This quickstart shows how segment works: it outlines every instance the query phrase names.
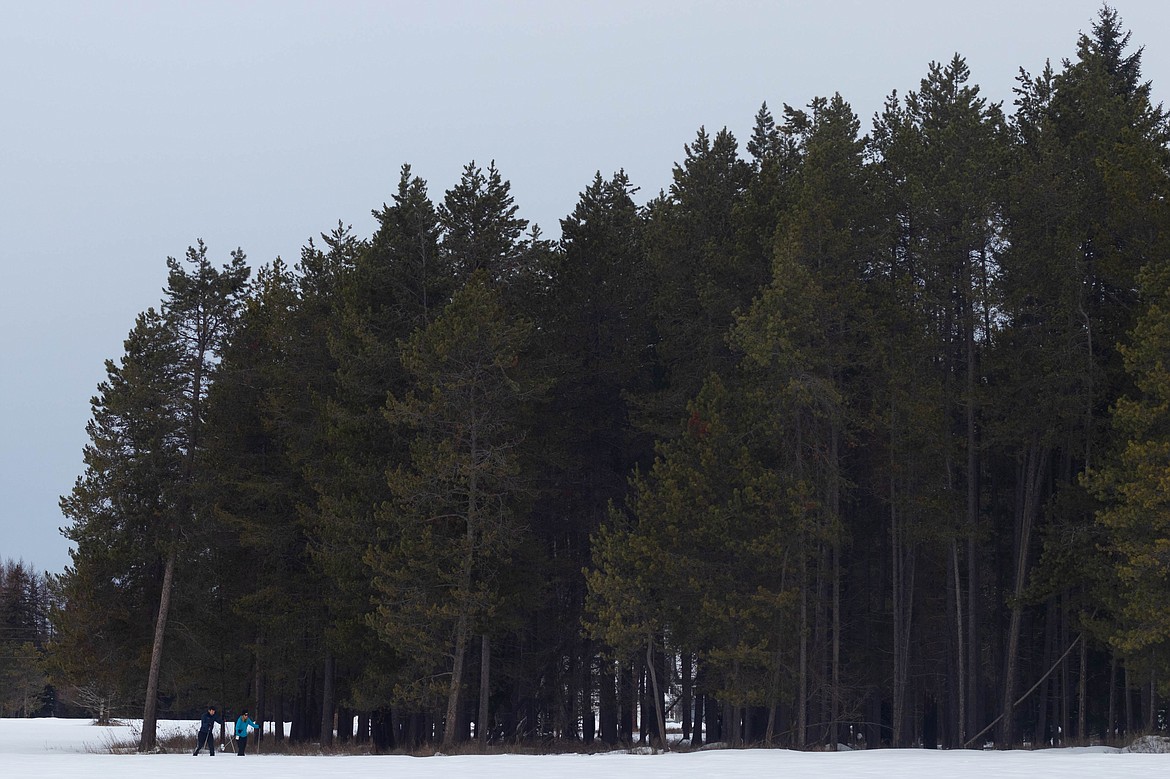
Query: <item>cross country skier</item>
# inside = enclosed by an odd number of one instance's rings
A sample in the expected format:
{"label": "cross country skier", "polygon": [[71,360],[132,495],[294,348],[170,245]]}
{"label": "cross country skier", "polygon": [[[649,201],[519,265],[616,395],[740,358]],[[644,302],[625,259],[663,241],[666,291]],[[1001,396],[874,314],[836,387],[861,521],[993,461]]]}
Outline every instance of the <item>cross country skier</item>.
{"label": "cross country skier", "polygon": [[237,756],[244,756],[245,752],[249,726],[254,729],[258,728],[257,724],[249,717],[247,709],[243,709],[236,721],[235,728],[235,733],[238,744]]}
{"label": "cross country skier", "polygon": [[214,756],[215,750],[213,730],[216,720],[216,707],[213,705],[208,705],[207,712],[202,715],[198,737],[198,746],[193,754],[197,756],[206,742],[210,755]]}

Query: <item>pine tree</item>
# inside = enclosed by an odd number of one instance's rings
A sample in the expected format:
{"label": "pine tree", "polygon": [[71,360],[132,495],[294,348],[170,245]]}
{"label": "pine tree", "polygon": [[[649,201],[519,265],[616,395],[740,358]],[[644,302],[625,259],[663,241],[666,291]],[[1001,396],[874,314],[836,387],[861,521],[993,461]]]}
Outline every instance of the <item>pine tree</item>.
{"label": "pine tree", "polygon": [[[328,297],[302,290],[302,299],[331,307],[323,335],[335,369],[331,387],[318,398],[323,429],[319,450],[306,451],[305,467],[319,499],[306,507],[305,519],[311,540],[313,559],[330,584],[328,600],[336,651],[341,662],[352,665],[350,702],[361,711],[386,711],[396,700],[392,690],[398,678],[397,648],[378,640],[368,621],[373,593],[371,570],[363,558],[377,534],[376,509],[392,497],[385,476],[409,457],[408,438],[389,424],[383,415],[388,394],[404,392],[410,381],[400,361],[402,343],[413,331],[424,328],[440,314],[454,288],[454,273],[439,249],[440,224],[425,181],[413,175],[409,166],[403,166],[393,200],[374,213],[379,228],[369,241],[336,240],[306,264],[306,280],[311,267],[334,267],[335,287]],[[310,322],[320,319],[309,310],[304,313]],[[376,736],[380,747],[390,746],[380,734]]]}
{"label": "pine tree", "polygon": [[62,513],[73,523],[62,531],[73,544],[72,562],[59,578],[58,593],[63,605],[53,618],[58,637],[55,643],[56,684],[74,687],[97,686],[106,699],[128,700],[142,695],[135,688],[146,675],[154,613],[161,596],[160,581],[169,558],[176,487],[183,473],[178,403],[184,384],[177,371],[182,348],[162,316],[152,308],[140,316],[125,343],[125,354],[119,363],[106,361],[106,379],[91,402],[93,415],[86,429],[90,441],[84,450],[85,472],[61,503]]}
{"label": "pine tree", "polygon": [[737,252],[735,215],[751,176],[751,167],[738,156],[738,142],[726,128],[712,136],[701,127],[694,141],[684,146],[685,161],[675,166],[670,191],[651,201],[646,210],[645,246],[655,292],[649,304],[655,330],[654,353],[660,375],[654,393],[639,399],[642,406],[640,425],[660,438],[672,434],[674,422],[711,372],[725,370],[734,364],[725,341],[736,310],[747,305],[767,278],[768,257],[745,257]]}
{"label": "pine tree", "polygon": [[[222,270],[214,269],[201,242],[188,250],[184,263],[168,257],[168,283],[161,311],[142,314],[126,343],[126,354],[120,367],[107,362],[107,378],[93,402],[94,417],[87,429],[91,442],[85,450],[86,472],[62,503],[63,512],[74,522],[65,534],[77,544],[73,567],[64,574],[62,593],[67,600],[64,615],[70,614],[69,597],[88,598],[92,587],[118,598],[109,588],[128,588],[133,594],[129,602],[147,610],[133,615],[140,625],[153,625],[153,634],[144,643],[149,647],[141,751],[155,748],[159,685],[167,623],[177,582],[187,583],[176,569],[197,562],[209,545],[207,518],[197,495],[206,398],[218,360],[234,325],[250,271],[238,249]],[[144,644],[135,636],[129,658],[141,659]],[[196,594],[193,608],[206,608]],[[77,614],[83,620],[95,615]]]}
{"label": "pine tree", "polygon": [[459,182],[446,193],[438,212],[443,231],[442,256],[459,280],[466,282],[478,270],[484,270],[488,278],[498,282],[514,280],[523,270],[521,238],[528,226],[528,221],[516,216],[518,209],[511,194],[509,181],[504,180],[492,160],[486,172],[473,161],[465,166]]}
{"label": "pine tree", "polygon": [[[525,374],[525,349],[531,326],[508,315],[483,270],[473,276],[432,324],[405,341],[401,359],[415,389],[389,400],[386,414],[392,424],[411,430],[410,459],[387,475],[392,498],[378,513],[381,546],[372,548],[366,557],[375,574],[375,613],[370,621],[382,637],[413,663],[429,664],[444,656],[448,658],[443,744],[451,745],[459,739],[458,725],[466,655],[473,634],[485,631],[497,607],[496,584],[524,530],[520,505],[528,489],[516,463],[524,432],[518,425],[521,406],[534,390]],[[423,690],[415,693],[422,701],[434,694]],[[432,669],[424,667],[420,678],[428,678]]]}
{"label": "pine tree", "polygon": [[1134,330],[1130,344],[1122,349],[1127,369],[1135,381],[1135,394],[1119,399],[1111,417],[1123,442],[1119,453],[1105,466],[1091,473],[1091,484],[1106,504],[1097,517],[1109,534],[1122,598],[1113,645],[1126,657],[1140,661],[1155,656],[1160,680],[1170,679],[1170,623],[1162,607],[1170,593],[1170,567],[1161,551],[1170,541],[1170,507],[1165,488],[1170,462],[1170,372],[1165,360],[1166,345],[1170,342],[1170,275],[1163,261],[1144,270],[1142,290],[1150,302]]}
{"label": "pine tree", "polygon": [[[1125,54],[1129,39],[1116,12],[1105,6],[1090,33],[1080,37],[1077,58],[1055,73],[1049,67],[1036,78],[1021,74],[1016,125],[1018,153],[1007,210],[1012,241],[1003,259],[1007,328],[1003,354],[1006,391],[1002,414],[1009,439],[1050,453],[1045,470],[1033,480],[1053,485],[1045,496],[1052,522],[1041,530],[1044,546],[1031,597],[1062,604],[1048,613],[1070,625],[1081,641],[1078,685],[1083,691],[1088,683],[1089,639],[1109,632],[1099,624],[1113,612],[1107,562],[1097,552],[1106,542],[1093,520],[1095,498],[1085,490],[1079,475],[1100,465],[1112,435],[1106,411],[1130,388],[1118,344],[1124,342],[1140,309],[1138,271],[1164,253],[1160,247],[1168,137],[1165,113],[1150,104],[1150,86],[1140,79],[1141,52]],[[1087,738],[1087,703],[1082,693],[1074,731],[1079,739]],[[1040,408],[1025,399],[1037,396],[1047,399]],[[1003,728],[1012,727],[1005,699]]]}
{"label": "pine tree", "polygon": [[543,494],[533,509],[533,526],[539,547],[540,573],[528,579],[544,582],[532,620],[556,647],[549,669],[524,669],[519,672],[562,677],[572,711],[565,718],[570,730],[580,718],[586,741],[593,739],[592,688],[593,648],[578,630],[586,593],[581,571],[589,562],[589,537],[605,521],[608,503],[624,500],[628,475],[636,462],[649,462],[652,444],[648,436],[635,429],[628,396],[648,389],[652,377],[646,347],[650,340],[650,321],[644,304],[650,293],[641,235],[642,222],[632,196],[634,189],[623,171],[606,180],[598,173],[581,195],[571,215],[563,219],[558,258],[535,320],[543,335],[536,347],[556,380],[532,434],[542,457],[534,469]]}
{"label": "pine tree", "polygon": [[[742,354],[742,381],[762,398],[773,395],[766,418],[777,439],[793,441],[789,450],[760,454],[763,464],[796,485],[809,504],[791,527],[801,541],[800,572],[790,584],[804,603],[818,603],[811,620],[802,608],[797,687],[797,744],[803,744],[809,690],[814,686],[825,691],[821,707],[833,731],[840,709],[840,646],[841,640],[840,571],[849,478],[845,452],[857,420],[851,420],[846,405],[858,395],[869,362],[865,343],[873,320],[867,316],[862,282],[871,260],[875,216],[867,206],[873,185],[861,162],[864,143],[850,106],[838,96],[813,100],[808,113],[787,107],[783,133],[800,157],[800,165],[790,177],[791,207],[778,218],[772,281],[736,325],[731,341]],[[811,666],[806,638],[813,637]]]}
{"label": "pine tree", "polygon": [[0,563],[0,711],[5,716],[33,717],[44,713],[48,682],[43,666],[44,647],[49,637],[47,621],[50,603],[45,576],[23,563],[8,560]]}
{"label": "pine tree", "polygon": [[[978,644],[982,614],[979,549],[976,543],[980,515],[983,360],[997,320],[997,248],[1002,242],[998,208],[1007,139],[1001,110],[981,97],[964,60],[956,54],[947,64],[932,63],[918,90],[901,101],[893,94],[876,122],[871,150],[875,157],[887,220],[887,248],[876,259],[872,290],[890,299],[881,316],[883,331],[875,346],[884,364],[884,390],[875,396],[875,407],[883,409],[889,456],[883,487],[874,481],[889,511],[895,612],[895,697],[899,702],[908,682],[910,615],[923,609],[913,585],[920,563],[947,578],[946,601],[956,613],[935,628],[947,636],[948,696],[959,721],[955,739],[963,739],[979,690]],[[902,708],[894,720],[895,742],[904,744]],[[964,556],[968,582],[964,595],[961,571]],[[958,625],[960,610],[967,625]]]}

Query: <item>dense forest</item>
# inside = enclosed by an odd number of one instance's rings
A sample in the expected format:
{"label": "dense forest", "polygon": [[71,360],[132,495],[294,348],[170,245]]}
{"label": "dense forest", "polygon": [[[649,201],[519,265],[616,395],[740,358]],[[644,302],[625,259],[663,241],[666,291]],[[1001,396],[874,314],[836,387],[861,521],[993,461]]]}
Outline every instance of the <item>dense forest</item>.
{"label": "dense forest", "polygon": [[52,635],[49,619],[51,604],[48,578],[24,563],[7,560],[0,563],[0,717],[35,716],[52,711],[55,692],[49,687],[43,664],[44,653]]}
{"label": "dense forest", "polygon": [[568,749],[661,740],[670,721],[690,743],[947,747],[1088,742],[1162,727],[1161,696],[1170,693],[1170,350],[1170,127],[1118,13],[1103,7],[1071,60],[1019,76],[1011,112],[981,96],[962,57],[930,65],[917,90],[887,98],[869,133],[839,94],[757,116],[748,142],[700,128],[674,169],[670,189],[640,205],[624,172],[593,178],[551,242],[523,218],[501,171],[471,163],[437,202],[408,164],[369,238],[342,224],[306,244],[294,266],[278,259],[253,270],[240,250],[219,266],[201,242],[169,264],[161,305],[141,313],[93,399],[83,473],[62,501],[73,563],[50,580],[51,636],[43,662],[56,690],[98,712],[143,716],[142,750],[155,747],[157,717],[194,713],[209,701],[277,723],[277,739],[367,741],[379,749],[516,744]]}

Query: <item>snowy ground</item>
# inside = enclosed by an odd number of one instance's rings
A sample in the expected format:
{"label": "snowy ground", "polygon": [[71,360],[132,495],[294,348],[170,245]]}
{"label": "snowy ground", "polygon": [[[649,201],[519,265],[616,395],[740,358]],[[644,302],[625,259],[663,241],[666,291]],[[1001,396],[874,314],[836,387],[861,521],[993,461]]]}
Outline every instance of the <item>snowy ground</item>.
{"label": "snowy ground", "polygon": [[[187,777],[254,777],[258,775],[297,779],[313,777],[351,777],[355,779],[446,779],[453,776],[489,779],[597,779],[715,779],[721,777],[814,777],[818,779],[936,779],[1017,779],[1065,778],[1133,779],[1170,776],[1170,754],[1129,754],[1106,748],[1000,752],[905,750],[879,750],[833,753],[803,753],[781,750],[735,750],[659,755],[610,754],[587,756],[438,756],[422,758],[395,756],[298,756],[217,754],[211,763],[206,755],[115,755],[99,753],[113,741],[131,738],[132,727],[98,728],[86,720],[0,719],[0,777],[19,779],[53,779],[59,777],[94,779],[183,779]],[[160,734],[176,729],[194,733],[196,723],[160,722]]]}

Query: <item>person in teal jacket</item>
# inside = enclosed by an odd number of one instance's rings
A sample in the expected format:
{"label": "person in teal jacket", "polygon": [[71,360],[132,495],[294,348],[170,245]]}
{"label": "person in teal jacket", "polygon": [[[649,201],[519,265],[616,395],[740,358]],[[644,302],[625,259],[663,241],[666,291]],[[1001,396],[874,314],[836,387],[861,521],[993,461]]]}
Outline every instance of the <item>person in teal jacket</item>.
{"label": "person in teal jacket", "polygon": [[245,751],[249,728],[258,729],[257,723],[250,719],[247,709],[243,709],[236,721],[235,726],[235,733],[238,745],[237,756],[245,756]]}

